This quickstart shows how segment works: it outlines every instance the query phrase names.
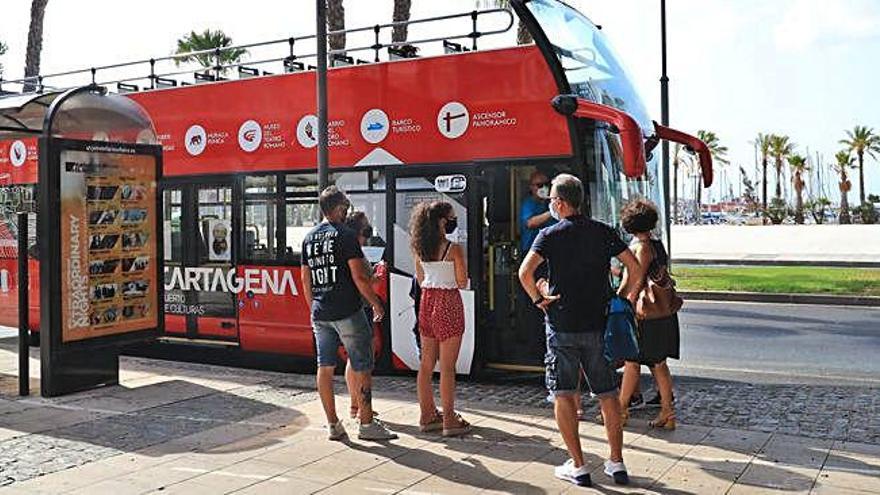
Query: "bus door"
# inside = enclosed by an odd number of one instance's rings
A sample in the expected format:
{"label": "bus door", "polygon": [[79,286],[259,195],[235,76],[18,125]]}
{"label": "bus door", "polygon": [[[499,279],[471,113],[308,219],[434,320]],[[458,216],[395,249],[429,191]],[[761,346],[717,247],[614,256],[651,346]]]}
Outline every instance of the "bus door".
{"label": "bus door", "polygon": [[418,335],[413,284],[415,266],[410,248],[409,221],[413,208],[421,202],[444,201],[451,203],[458,218],[458,229],[447,238],[464,246],[468,259],[468,270],[471,283],[469,289],[460,291],[464,307],[466,327],[456,368],[459,374],[467,374],[471,372],[476,347],[479,340],[475,335],[478,317],[479,285],[477,281],[481,280],[482,240],[481,205],[478,185],[471,170],[462,173],[460,169],[455,171],[434,166],[430,167],[407,167],[403,169],[389,169],[387,177],[387,221],[390,244],[387,255],[390,261],[389,290],[390,302],[389,313],[392,362],[395,367],[414,370],[419,368]]}
{"label": "bus door", "polygon": [[229,289],[229,280],[235,281],[233,219],[233,186],[228,179],[176,185],[172,183],[163,188],[164,214],[165,286],[166,332],[171,335],[193,338],[227,341],[238,341],[238,329],[235,292]]}
{"label": "bus door", "polygon": [[530,370],[542,366],[546,347],[544,323],[544,314],[534,306],[520,285],[518,269],[529,248],[527,239],[523,241],[523,218],[525,204],[536,200],[528,198],[531,194],[530,183],[536,170],[540,171],[548,180],[563,171],[570,172],[569,168],[551,164],[538,167],[527,165],[493,165],[482,168],[485,197],[485,223],[487,246],[486,252],[487,268],[485,280],[486,290],[486,303],[485,358],[487,367],[520,370]]}

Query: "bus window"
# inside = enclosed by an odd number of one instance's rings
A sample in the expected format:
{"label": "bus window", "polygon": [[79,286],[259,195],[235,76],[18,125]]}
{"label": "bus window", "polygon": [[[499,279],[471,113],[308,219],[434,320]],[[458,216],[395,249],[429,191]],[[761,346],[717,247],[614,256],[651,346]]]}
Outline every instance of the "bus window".
{"label": "bus window", "polygon": [[181,234],[182,194],[180,189],[170,189],[165,191],[163,196],[164,204],[164,261],[178,264],[182,262],[182,241]]}
{"label": "bus window", "polygon": [[301,254],[301,245],[307,233],[321,221],[321,216],[317,202],[313,200],[307,200],[288,198],[285,206],[286,218],[285,230],[286,248],[285,258],[290,259],[298,260]]}
{"label": "bus window", "polygon": [[244,259],[251,261],[269,261],[274,260],[278,257],[277,246],[277,228],[278,224],[277,211],[278,198],[275,175],[264,175],[260,176],[246,176],[244,182]]}
{"label": "bus window", "polygon": [[[19,232],[18,221],[18,212],[23,211],[36,212],[35,202],[36,192],[36,185],[11,185],[7,186],[0,186],[0,258],[17,259],[17,246]],[[36,246],[36,215],[32,212],[28,217],[29,236],[28,251],[32,257],[38,257]]]}
{"label": "bus window", "polygon": [[[209,240],[213,239],[213,232],[218,223],[224,223],[231,226],[232,216],[232,188],[227,186],[206,186],[198,189],[198,250],[200,263],[208,263],[216,261],[228,261],[229,255],[218,260],[215,256],[215,251],[209,245]],[[224,236],[228,235],[229,227],[227,228]]]}
{"label": "bus window", "polygon": [[[329,175],[329,182],[347,193],[362,191],[366,191],[370,189],[370,172],[357,170],[349,172],[334,172]],[[299,197],[308,197],[314,199],[318,192],[317,187],[317,173],[305,173],[303,174],[290,174],[286,175],[286,191],[288,195],[293,195]]]}
{"label": "bus window", "polygon": [[244,247],[245,259],[255,261],[276,259],[277,254],[276,245],[276,200],[272,197],[262,199],[245,199]]}
{"label": "bus window", "polygon": [[[301,244],[307,233],[323,219],[315,197],[317,193],[317,174],[313,173],[286,175],[285,198],[285,251],[284,258],[289,261],[298,261],[301,254]],[[367,244],[384,247],[385,239],[385,193],[371,192],[379,190],[376,183],[379,174],[359,170],[349,172],[335,172],[330,175],[330,182],[347,193],[352,203],[352,211],[362,211],[367,214],[374,229],[374,236]]]}

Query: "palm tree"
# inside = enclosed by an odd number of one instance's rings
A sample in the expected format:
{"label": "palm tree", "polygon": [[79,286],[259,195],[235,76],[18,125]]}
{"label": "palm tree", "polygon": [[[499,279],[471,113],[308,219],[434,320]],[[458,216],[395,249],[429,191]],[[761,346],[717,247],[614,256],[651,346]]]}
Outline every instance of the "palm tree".
{"label": "palm tree", "polygon": [[[393,23],[409,21],[411,10],[411,0],[394,0],[393,19]],[[394,26],[392,33],[392,41],[398,43],[407,41],[408,35],[408,25],[404,24],[399,26]]]}
{"label": "palm tree", "polygon": [[684,148],[681,144],[675,143],[673,150],[673,215],[672,217],[674,222],[678,217],[678,177],[680,165],[682,161],[682,152]]}
{"label": "palm tree", "polygon": [[803,192],[805,183],[802,177],[804,172],[808,170],[807,160],[803,155],[793,154],[788,159],[789,165],[792,171],[792,179],[794,188],[796,193],[795,214],[795,222],[798,224],[804,224],[804,216],[803,211],[804,207],[803,198]]}
{"label": "palm tree", "polygon": [[[179,65],[184,62],[196,62],[206,69],[206,74],[217,66],[221,66],[236,63],[248,52],[244,49],[223,49],[232,46],[232,39],[221,30],[213,30],[207,29],[200,33],[193,31],[177,40],[177,48],[175,53],[180,54],[198,51],[220,48],[219,61],[215,53],[205,53],[187,56],[175,59],[175,63]],[[225,73],[228,68],[219,69],[219,73]]]}
{"label": "palm tree", "polygon": [[878,157],[874,153],[880,153],[880,135],[874,134],[873,129],[865,126],[860,126],[856,125],[852,131],[846,130],[847,138],[840,140],[839,143],[844,145],[848,148],[850,152],[855,152],[858,159],[860,198],[860,205],[865,203],[866,198],[863,163],[865,153],[874,158]]}
{"label": "palm tree", "polygon": [[767,178],[768,160],[770,155],[771,145],[771,136],[767,134],[759,133],[755,142],[761,154],[762,174],[762,211],[766,212],[767,208]]}
{"label": "palm tree", "polygon": [[[726,156],[729,149],[725,146],[721,145],[720,141],[715,132],[703,130],[698,130],[697,133],[699,139],[705,143],[712,157],[714,163],[721,165],[727,165],[730,163]],[[698,209],[701,205],[701,195],[702,187],[698,187],[697,192],[697,203]]]}
{"label": "palm tree", "polygon": [[775,159],[776,177],[776,197],[782,200],[782,174],[784,161],[794,152],[795,144],[791,142],[789,137],[784,135],[774,135],[770,135],[770,155]]}
{"label": "palm tree", "polygon": [[[520,21],[519,20],[517,28],[517,45],[524,45],[534,42],[525,24]],[[484,0],[486,1],[477,0],[476,4],[479,9],[484,5],[489,6],[491,5],[500,8],[511,9],[510,2],[509,0]]]}
{"label": "palm tree", "polygon": [[[343,4],[343,0],[327,0],[327,22],[329,31],[345,31],[345,12]],[[331,35],[328,39],[329,49],[333,51],[338,50],[345,50],[346,44],[346,36],[344,32],[339,34]]]}
{"label": "palm tree", "polygon": [[840,201],[839,224],[850,224],[851,220],[848,201],[848,193],[851,188],[851,183],[848,178],[847,169],[852,167],[852,159],[848,150],[838,152],[835,156],[837,162],[835,169],[840,176],[839,188],[841,197]]}
{"label": "palm tree", "polygon": [[[25,68],[24,74],[25,78],[35,77],[39,75],[40,69],[41,53],[42,47],[44,16],[48,0],[32,0],[31,5],[31,15],[26,53]],[[24,92],[33,91],[38,85],[30,81],[26,81],[24,85]]]}
{"label": "palm tree", "polygon": [[[1,40],[0,42],[0,56],[3,56],[6,52],[8,48]],[[2,79],[3,73],[3,66],[1,62],[0,64],[0,79]]]}

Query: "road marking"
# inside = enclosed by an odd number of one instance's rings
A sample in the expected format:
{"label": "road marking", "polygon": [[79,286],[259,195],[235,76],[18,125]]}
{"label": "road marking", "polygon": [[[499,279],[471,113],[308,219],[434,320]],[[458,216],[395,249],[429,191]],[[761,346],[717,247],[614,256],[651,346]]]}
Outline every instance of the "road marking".
{"label": "road marking", "polygon": [[672,369],[681,372],[687,371],[688,369],[699,370],[728,372],[771,375],[780,376],[804,378],[820,379],[832,381],[854,381],[870,383],[880,383],[880,379],[860,377],[855,377],[843,375],[821,375],[817,374],[793,373],[769,370],[760,370],[745,368],[731,368],[685,364],[677,366],[673,364]]}
{"label": "road marking", "polygon": [[733,304],[738,305],[780,306],[794,307],[799,308],[806,307],[810,307],[828,309],[851,310],[855,308],[862,310],[876,311],[880,311],[880,308],[872,306],[850,305],[835,305],[804,303],[774,302],[750,301],[726,301],[702,299],[685,299],[685,304],[681,310],[686,312],[688,304],[727,305]]}

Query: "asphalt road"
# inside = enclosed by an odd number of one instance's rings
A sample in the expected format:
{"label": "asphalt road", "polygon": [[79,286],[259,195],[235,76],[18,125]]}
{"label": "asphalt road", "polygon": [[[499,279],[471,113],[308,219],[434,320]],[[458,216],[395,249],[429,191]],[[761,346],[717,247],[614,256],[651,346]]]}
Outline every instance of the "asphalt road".
{"label": "asphalt road", "polygon": [[753,303],[687,301],[680,318],[682,326],[681,361],[671,361],[674,374],[762,383],[826,384],[880,386],[880,308]]}
{"label": "asphalt road", "polygon": [[[880,308],[729,302],[687,301],[681,315],[681,361],[670,360],[674,375],[760,384],[861,385],[873,388],[880,387]],[[18,334],[12,328],[0,327],[0,339],[13,337]],[[223,356],[222,362],[228,362],[228,356]]]}

